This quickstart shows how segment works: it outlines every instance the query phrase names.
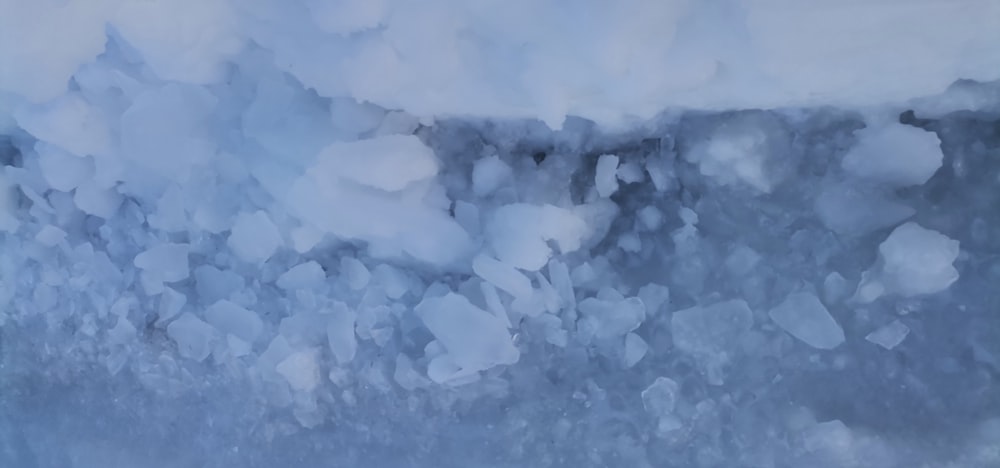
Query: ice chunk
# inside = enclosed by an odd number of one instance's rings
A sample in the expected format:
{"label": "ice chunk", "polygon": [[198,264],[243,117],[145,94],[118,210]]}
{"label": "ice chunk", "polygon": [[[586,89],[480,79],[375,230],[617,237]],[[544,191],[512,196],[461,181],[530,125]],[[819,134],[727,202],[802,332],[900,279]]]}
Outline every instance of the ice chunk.
{"label": "ice chunk", "polygon": [[649,231],[653,231],[661,227],[663,220],[663,214],[655,206],[646,206],[638,211],[638,220],[642,223],[642,227]]}
{"label": "ice chunk", "polygon": [[655,315],[660,309],[662,305],[669,302],[670,292],[668,287],[655,283],[650,283],[640,288],[637,295],[642,301],[645,306],[647,315]]}
{"label": "ice chunk", "polygon": [[39,106],[23,106],[14,114],[18,124],[38,139],[55,145],[77,156],[109,156],[112,146],[112,136],[109,123],[103,114],[77,93],[68,93],[54,100]]}
{"label": "ice chunk", "polygon": [[199,301],[203,304],[211,304],[223,299],[229,299],[233,294],[242,290],[245,285],[244,278],[231,271],[222,271],[210,265],[202,265],[194,269],[195,289],[199,297]]}
{"label": "ice chunk", "polygon": [[823,286],[825,302],[829,304],[837,303],[846,297],[849,292],[847,281],[839,272],[832,272],[825,277]]}
{"label": "ice chunk", "polygon": [[558,293],[562,307],[575,308],[576,304],[575,294],[573,288],[573,282],[567,265],[557,260],[551,260],[547,268],[550,280],[554,288]]}
{"label": "ice chunk", "polygon": [[865,339],[870,342],[878,345],[888,350],[891,350],[903,342],[911,330],[907,326],[897,319],[882,327],[868,334]]}
{"label": "ice chunk", "polygon": [[788,170],[789,162],[782,162],[782,157],[787,151],[787,133],[776,119],[765,113],[755,112],[744,112],[736,115],[715,128],[709,136],[683,153],[685,160],[697,164],[701,173],[723,185],[741,184],[749,186],[760,192],[769,193],[783,180]]}
{"label": "ice chunk", "polygon": [[926,229],[913,222],[908,222],[898,227],[879,246],[879,258],[875,266],[867,272],[858,290],[872,292],[859,295],[859,299],[865,302],[873,300],[883,293],[907,297],[937,293],[945,290],[960,277],[953,265],[960,251],[959,242],[933,230]]}
{"label": "ice chunk", "polygon": [[815,348],[824,349],[832,349],[843,343],[845,338],[843,330],[815,295],[807,292],[799,292],[788,295],[782,303],[769,311],[769,316],[777,325],[796,338]]}
{"label": "ice chunk", "polygon": [[845,170],[863,178],[897,187],[901,187],[924,184],[942,165],[943,155],[937,135],[919,128],[898,123],[870,127],[857,131],[858,144],[845,155],[841,165]]}
{"label": "ice chunk", "polygon": [[641,397],[644,408],[653,417],[660,418],[668,416],[674,412],[680,387],[676,381],[667,377],[657,377],[651,385],[641,392]]}
{"label": "ice chunk", "polygon": [[503,161],[494,155],[477,160],[473,167],[472,176],[473,190],[476,195],[481,197],[491,194],[511,177],[512,169]]}
{"label": "ice chunk", "polygon": [[487,256],[480,254],[473,259],[473,271],[486,281],[509,293],[516,298],[526,299],[531,297],[533,290],[531,280],[522,273],[510,266]]}
{"label": "ice chunk", "polygon": [[[894,225],[912,216],[917,211],[910,207],[885,196],[879,192],[845,183],[826,186],[815,199],[815,209],[820,219],[826,227],[840,234],[860,236],[882,228]],[[864,209],[857,208],[864,205]]]}
{"label": "ice chunk", "polygon": [[319,353],[318,349],[312,348],[306,350],[294,352],[276,365],[275,369],[288,383],[294,390],[308,392],[314,390],[319,384],[321,380],[318,358]]}
{"label": "ice chunk", "polygon": [[215,331],[212,326],[190,313],[185,313],[167,326],[167,335],[177,344],[180,355],[197,361],[203,361],[211,352],[211,344]]}
{"label": "ice chunk", "polygon": [[39,244],[49,247],[52,247],[59,244],[66,238],[67,234],[66,232],[59,228],[51,225],[46,225],[36,234],[35,239]]}
{"label": "ice chunk", "polygon": [[239,258],[248,263],[258,264],[267,261],[283,244],[283,239],[277,227],[264,211],[259,210],[252,214],[242,214],[237,218],[227,242],[229,246]]}
{"label": "ice chunk", "polygon": [[605,198],[610,197],[618,188],[618,182],[616,174],[619,162],[618,156],[605,154],[600,156],[597,162],[595,177],[595,187],[600,197]]}
{"label": "ice chunk", "polygon": [[122,202],[122,197],[115,188],[107,188],[96,185],[92,180],[79,185],[74,192],[73,201],[78,208],[85,213],[106,219],[110,219],[117,211]]}
{"label": "ice chunk", "polygon": [[395,369],[393,377],[397,384],[406,390],[411,391],[426,386],[430,383],[427,378],[418,373],[413,367],[412,361],[403,353],[397,355]]}
{"label": "ice chunk", "polygon": [[616,174],[618,179],[622,182],[628,184],[642,182],[645,178],[645,174],[642,166],[635,162],[625,162],[619,166]]}
{"label": "ice chunk", "polygon": [[322,344],[323,340],[327,338],[327,332],[326,327],[329,318],[329,314],[323,314],[317,311],[308,310],[299,312],[282,319],[279,325],[279,333],[286,338],[290,345],[297,347],[314,346]]}
{"label": "ice chunk", "polygon": [[501,262],[528,271],[537,271],[545,265],[552,253],[547,241],[554,241],[562,253],[571,252],[581,247],[581,243],[589,231],[587,225],[580,217],[568,210],[550,205],[537,205],[518,203],[503,206],[497,209],[487,226],[486,233],[492,247]]}
{"label": "ice chunk", "polygon": [[168,287],[164,287],[159,300],[158,317],[158,323],[162,323],[176,316],[183,308],[187,301],[186,295]]}
{"label": "ice chunk", "polygon": [[730,350],[737,342],[739,337],[753,326],[753,314],[746,302],[742,300],[729,300],[706,306],[697,306],[675,312],[671,320],[671,328],[674,344],[680,350],[698,356],[715,356]]}
{"label": "ice chunk", "polygon": [[609,300],[595,297],[585,299],[578,304],[578,308],[583,318],[590,327],[595,336],[599,339],[605,339],[623,336],[639,327],[645,318],[646,309],[641,299],[634,297],[626,299],[617,300],[613,298]]}
{"label": "ice chunk", "polygon": [[518,361],[520,353],[514,345],[505,323],[500,319],[474,305],[465,297],[450,292],[442,297],[425,298],[414,310],[435,337],[443,346],[454,363],[463,370],[470,371],[484,370],[498,365],[513,364]]}
{"label": "ice chunk", "polygon": [[433,151],[421,142],[415,135],[389,135],[366,140],[347,143],[335,143],[325,148],[318,157],[318,165],[309,171],[329,177],[351,180],[356,183],[382,190],[392,192],[403,190],[411,183],[433,177],[438,171],[438,163]]}
{"label": "ice chunk", "polygon": [[153,247],[137,255],[133,262],[136,267],[156,277],[160,282],[176,282],[186,279],[190,273],[188,258],[189,248],[188,244],[164,243]]}
{"label": "ice chunk", "polygon": [[40,167],[44,178],[51,188],[61,191],[69,192],[94,176],[94,166],[90,159],[71,154],[53,145],[40,142],[34,146],[38,154]]}
{"label": "ice chunk", "polygon": [[647,343],[638,335],[634,333],[629,333],[625,336],[624,347],[624,362],[626,368],[630,368],[637,364],[647,354],[649,347]]}
{"label": "ice chunk", "polygon": [[13,184],[5,173],[0,170],[0,231],[14,232],[20,224],[16,216],[17,207],[15,190]]}
{"label": "ice chunk", "polygon": [[345,257],[341,258],[341,266],[340,273],[346,278],[347,284],[351,289],[356,291],[363,290],[368,284],[371,278],[371,274],[367,267],[360,261],[353,257]]}
{"label": "ice chunk", "polygon": [[736,276],[743,276],[751,272],[762,258],[756,251],[749,247],[741,244],[732,250],[732,251],[725,261],[725,265],[729,272]]}
{"label": "ice chunk", "polygon": [[263,330],[263,323],[260,317],[255,313],[227,300],[220,300],[205,309],[205,316],[207,321],[219,330],[232,335],[248,343],[252,343],[259,337]]}
{"label": "ice chunk", "polygon": [[332,308],[329,315],[329,319],[327,323],[327,336],[330,348],[335,358],[339,364],[343,365],[353,360],[357,350],[357,342],[355,332],[355,326],[357,318],[357,313],[342,302],[336,302]]}
{"label": "ice chunk", "polygon": [[316,261],[310,261],[294,266],[280,276],[276,281],[276,285],[281,288],[289,291],[301,289],[316,289],[321,288],[326,279],[325,273],[322,267]]}

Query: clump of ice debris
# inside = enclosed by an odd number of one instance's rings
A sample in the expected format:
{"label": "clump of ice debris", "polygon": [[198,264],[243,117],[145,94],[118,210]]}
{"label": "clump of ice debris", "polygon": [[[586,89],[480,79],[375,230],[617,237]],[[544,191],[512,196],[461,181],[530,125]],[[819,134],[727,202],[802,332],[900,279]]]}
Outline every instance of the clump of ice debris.
{"label": "clump of ice debris", "polygon": [[625,1],[570,9],[550,4],[365,1],[0,1],[0,363],[0,466],[326,466],[516,465],[521,466],[995,466],[997,345],[998,197],[997,9],[991,1],[880,6],[828,0],[802,7],[771,0],[746,3]]}

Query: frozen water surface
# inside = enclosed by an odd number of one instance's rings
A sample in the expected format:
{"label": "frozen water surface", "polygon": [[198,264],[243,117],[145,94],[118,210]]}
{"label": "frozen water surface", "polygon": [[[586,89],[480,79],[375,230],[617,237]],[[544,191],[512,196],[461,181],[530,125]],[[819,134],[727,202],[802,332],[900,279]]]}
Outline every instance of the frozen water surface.
{"label": "frozen water surface", "polygon": [[816,0],[553,2],[182,0],[0,0],[0,467],[515,467],[994,468],[1000,465],[1000,189],[1000,3],[990,0]]}

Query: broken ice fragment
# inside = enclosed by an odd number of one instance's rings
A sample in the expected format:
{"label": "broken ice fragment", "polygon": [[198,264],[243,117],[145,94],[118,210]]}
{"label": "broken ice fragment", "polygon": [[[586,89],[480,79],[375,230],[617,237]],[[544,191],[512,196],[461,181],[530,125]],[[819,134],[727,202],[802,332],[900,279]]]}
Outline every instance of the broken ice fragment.
{"label": "broken ice fragment", "polygon": [[504,263],[484,255],[480,254],[473,259],[473,271],[484,280],[507,292],[516,298],[528,299],[532,294],[532,287],[530,279],[522,273],[513,267]]}
{"label": "broken ice fragment", "polygon": [[617,171],[619,160],[617,156],[605,154],[600,156],[596,166],[595,183],[595,187],[598,193],[601,198],[607,198],[616,192],[618,188]]}
{"label": "broken ice fragment", "polygon": [[638,335],[634,333],[629,333],[625,336],[624,347],[624,362],[626,368],[631,368],[644,358],[647,353],[649,348],[648,344]]}
{"label": "broken ice fragment", "polygon": [[807,292],[791,293],[781,304],[770,310],[769,315],[774,322],[784,330],[796,338],[812,347],[820,349],[832,349],[844,342],[845,337],[842,329],[815,295]]}
{"label": "broken ice fragment", "polygon": [[943,156],[939,140],[936,134],[919,128],[894,122],[883,126],[872,126],[855,132],[859,143],[845,155],[841,165],[845,170],[860,177],[896,187],[901,187],[924,184],[942,166]]}
{"label": "broken ice fragment", "polygon": [[164,243],[153,247],[137,255],[133,262],[136,267],[154,276],[162,282],[176,282],[186,279],[189,275],[188,253],[189,249],[187,244]]}
{"label": "broken ice fragment", "polygon": [[196,361],[203,361],[211,352],[210,344],[215,331],[212,326],[190,313],[185,313],[167,326],[167,334],[177,345],[180,355]]}
{"label": "broken ice fragment", "polygon": [[960,251],[959,242],[933,230],[926,229],[913,222],[908,222],[896,228],[885,241],[879,245],[879,257],[877,263],[865,273],[855,298],[862,302],[871,302],[883,294],[894,294],[905,297],[937,293],[945,290],[960,277],[953,265]]}
{"label": "broken ice fragment", "polygon": [[666,377],[658,377],[651,385],[641,392],[641,397],[643,405],[647,412],[652,416],[658,418],[666,417],[674,411],[679,390],[679,384],[675,381]]}
{"label": "broken ice fragment", "polygon": [[263,322],[256,313],[227,300],[219,300],[205,310],[206,320],[222,332],[231,334],[249,343],[253,343],[263,330]]}
{"label": "broken ice fragment", "polygon": [[742,300],[729,300],[706,306],[697,306],[675,312],[671,320],[671,327],[674,344],[680,350],[694,355],[709,356],[717,355],[731,349],[741,335],[753,326],[753,314],[746,302]]}
{"label": "broken ice fragment", "polygon": [[309,392],[316,388],[321,380],[318,362],[318,349],[311,348],[293,353],[277,364],[276,369],[277,373],[284,377],[290,386],[295,390]]}
{"label": "broken ice fragment", "polygon": [[327,336],[331,350],[338,363],[343,365],[353,360],[357,349],[357,342],[355,334],[355,326],[357,318],[357,313],[342,302],[337,302],[333,307],[327,325]]}
{"label": "broken ice fragment", "polygon": [[520,354],[513,341],[504,321],[472,304],[468,299],[455,293],[450,292],[441,297],[426,298],[414,309],[425,325],[443,346],[454,365],[466,370],[475,371],[488,369],[497,365],[512,364],[518,361]]}
{"label": "broken ice fragment", "polygon": [[882,327],[868,334],[865,339],[871,343],[879,345],[888,350],[890,350],[899,345],[908,335],[910,330],[907,326],[897,319]]}
{"label": "broken ice fragment", "polygon": [[240,259],[248,263],[262,263],[269,259],[279,247],[283,244],[283,240],[277,227],[265,212],[259,210],[251,214],[241,214],[237,219],[228,238],[227,244]]}

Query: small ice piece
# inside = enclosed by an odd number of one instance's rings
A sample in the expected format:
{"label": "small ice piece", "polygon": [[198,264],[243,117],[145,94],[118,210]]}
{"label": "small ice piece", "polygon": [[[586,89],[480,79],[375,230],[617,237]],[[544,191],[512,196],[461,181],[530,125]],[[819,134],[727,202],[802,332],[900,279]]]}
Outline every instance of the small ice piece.
{"label": "small ice piece", "polygon": [[371,274],[367,267],[360,261],[353,257],[344,257],[341,259],[340,272],[346,279],[348,287],[355,291],[359,291],[366,288],[371,278]]}
{"label": "small ice piece", "polygon": [[168,287],[164,287],[159,300],[158,317],[158,322],[163,322],[177,315],[187,302],[187,297],[182,293]]}
{"label": "small ice piece", "polygon": [[432,149],[428,147],[415,135],[387,135],[359,141],[332,144],[323,149],[318,157],[318,164],[309,171],[327,180],[346,180],[375,189],[388,192],[399,192],[415,181],[429,179],[438,173],[439,165]]}
{"label": "small ice piece", "polygon": [[211,341],[215,332],[212,326],[190,313],[185,313],[167,326],[167,335],[177,344],[179,354],[184,357],[201,362],[211,353]]}
{"label": "small ice piece", "polygon": [[554,242],[561,253],[568,253],[581,248],[583,239],[588,235],[590,231],[586,222],[570,210],[550,205],[537,205],[522,203],[517,203],[503,206],[497,209],[488,223],[485,232],[490,245],[500,261],[517,268],[528,271],[538,271],[547,263],[552,253],[550,241]]}
{"label": "small ice piece", "polygon": [[484,299],[487,309],[504,322],[508,328],[512,328],[512,324],[510,321],[504,306],[494,285],[485,281],[480,283],[480,289]]}
{"label": "small ice piece", "polygon": [[53,145],[40,142],[35,145],[38,156],[39,166],[42,172],[42,176],[51,188],[65,192],[69,192],[94,176],[94,166],[90,159],[71,154]]}
{"label": "small ice piece", "polygon": [[202,265],[194,269],[195,290],[199,297],[199,302],[203,304],[213,304],[217,301],[224,299],[228,299],[234,294],[244,289],[245,283],[244,278],[231,271],[222,271],[210,265]]}
{"label": "small ice piece", "polygon": [[283,243],[282,237],[278,229],[267,214],[261,209],[252,214],[243,214],[239,215],[231,231],[227,244],[239,258],[248,263],[259,264],[268,260]]}
{"label": "small ice piece", "polygon": [[190,273],[188,258],[189,248],[188,244],[164,243],[153,247],[137,255],[133,262],[136,267],[154,276],[159,280],[165,282],[175,282],[187,279]]}
{"label": "small ice piece", "polygon": [[661,418],[669,416],[674,412],[680,387],[677,382],[667,377],[657,377],[651,385],[641,392],[641,397],[644,408],[650,415],[656,418]]}
{"label": "small ice piece", "polygon": [[618,190],[618,182],[616,173],[619,162],[618,156],[605,154],[600,156],[597,162],[595,177],[595,186],[599,196],[602,198],[608,198]]}
{"label": "small ice piece", "polygon": [[662,224],[663,220],[663,213],[654,206],[646,206],[638,211],[638,218],[642,225],[642,227],[649,231],[653,231],[659,228]]}
{"label": "small ice piece", "polygon": [[959,242],[950,238],[939,232],[924,228],[913,222],[908,222],[895,229],[884,242],[879,245],[879,259],[866,281],[862,281],[859,291],[873,281],[881,284],[885,292],[905,297],[937,293],[945,290],[960,277],[953,265],[960,251]]}
{"label": "small ice piece", "polygon": [[533,289],[530,279],[512,266],[506,264],[482,254],[474,257],[472,266],[475,273],[484,280],[509,293],[516,298],[526,299],[531,297]]}
{"label": "small ice piece", "polygon": [[651,316],[656,314],[660,309],[662,305],[669,302],[670,292],[668,287],[655,283],[649,283],[639,289],[637,295],[642,301],[645,306],[647,315]]}
{"label": "small ice piece", "polygon": [[17,198],[14,185],[3,171],[0,171],[0,231],[11,232],[15,231],[18,227],[20,223],[17,219],[16,215],[17,211]]}
{"label": "small ice piece", "polygon": [[521,355],[515,346],[506,325],[502,320],[472,304],[468,299],[452,292],[440,297],[425,298],[415,309],[416,313],[435,337],[447,351],[448,355],[457,366],[466,371],[475,371],[488,369],[497,365],[507,365],[516,363]]}
{"label": "small ice piece", "polygon": [[[831,230],[841,235],[859,236],[894,225],[914,215],[916,210],[885,195],[872,189],[845,183],[840,183],[827,186],[821,190],[814,203],[814,208],[822,223]],[[864,205],[864,209],[857,208]]]}
{"label": "small ice piece", "polygon": [[842,166],[846,171],[863,178],[898,187],[902,187],[925,184],[942,165],[943,157],[939,139],[935,133],[911,126],[894,122],[887,125],[870,127],[857,131],[858,144],[847,153],[842,161]]}
{"label": "small ice piece", "polygon": [[633,162],[622,163],[618,168],[617,173],[617,178],[623,183],[628,184],[642,182],[645,178],[645,173],[642,166],[640,164]]}
{"label": "small ice piece", "polygon": [[557,260],[553,260],[549,262],[547,269],[550,281],[556,291],[558,292],[561,304],[564,307],[575,308],[576,304],[575,294],[573,290],[573,282],[567,265]]}
{"label": "small ice piece", "polygon": [[845,338],[843,330],[815,295],[807,292],[797,292],[789,295],[781,304],[770,310],[769,315],[777,325],[796,338],[815,348],[822,349],[832,349],[844,342]]}
{"label": "small ice piece", "polygon": [[473,193],[477,196],[482,197],[490,194],[496,190],[510,178],[513,170],[503,161],[499,157],[494,155],[477,160],[474,164],[472,174]]}
{"label": "small ice piece", "polygon": [[397,355],[395,369],[393,377],[398,385],[408,391],[412,391],[418,388],[424,387],[431,383],[430,381],[414,369],[412,361],[404,354],[401,353]]}
{"label": "small ice piece", "polygon": [[625,338],[624,343],[624,362],[626,368],[630,368],[637,364],[647,354],[649,347],[647,343],[638,335],[634,333],[628,333]]}
{"label": "small ice piece", "polygon": [[746,302],[742,300],[729,300],[706,306],[697,306],[675,312],[671,320],[671,327],[674,344],[679,350],[696,356],[713,357],[724,353],[734,347],[740,337],[753,326],[753,314]]}
{"label": "small ice piece", "polygon": [[595,336],[599,339],[617,338],[625,335],[639,327],[645,318],[646,308],[641,299],[636,297],[620,300],[609,300],[594,297],[585,299],[579,303],[578,308],[584,320],[590,324]]}
{"label": "small ice piece", "polygon": [[824,280],[824,298],[827,304],[837,303],[846,297],[849,292],[847,281],[839,272],[831,272]]}
{"label": "small ice piece", "polygon": [[321,288],[326,279],[325,272],[321,266],[315,261],[309,261],[295,266],[279,276],[275,283],[278,287],[287,291],[300,290],[313,290]]}
{"label": "small ice piece", "polygon": [[312,391],[319,385],[321,378],[318,361],[318,349],[313,348],[305,350],[294,352],[278,363],[275,369],[288,383],[294,390],[308,392]]}
{"label": "small ice piece", "polygon": [[336,302],[332,308],[327,325],[327,336],[330,348],[335,358],[340,365],[348,364],[355,356],[357,349],[357,340],[355,334],[355,326],[357,319],[357,313],[342,302]]}
{"label": "small ice piece", "polygon": [[263,323],[260,317],[255,313],[227,300],[219,300],[205,310],[205,316],[207,321],[222,332],[230,334],[248,343],[252,343],[259,337],[263,330]]}
{"label": "small ice piece", "polygon": [[60,228],[50,225],[46,225],[39,230],[35,237],[35,241],[44,246],[49,247],[55,246],[62,242],[66,237],[67,233]]}
{"label": "small ice piece", "polygon": [[897,319],[882,327],[868,334],[865,338],[869,342],[881,346],[887,350],[890,350],[899,345],[908,335],[910,330],[907,326]]}
{"label": "small ice piece", "polygon": [[78,208],[85,213],[105,219],[109,219],[114,216],[122,202],[122,197],[115,188],[107,188],[96,185],[93,181],[89,181],[78,186],[74,192],[73,201]]}

